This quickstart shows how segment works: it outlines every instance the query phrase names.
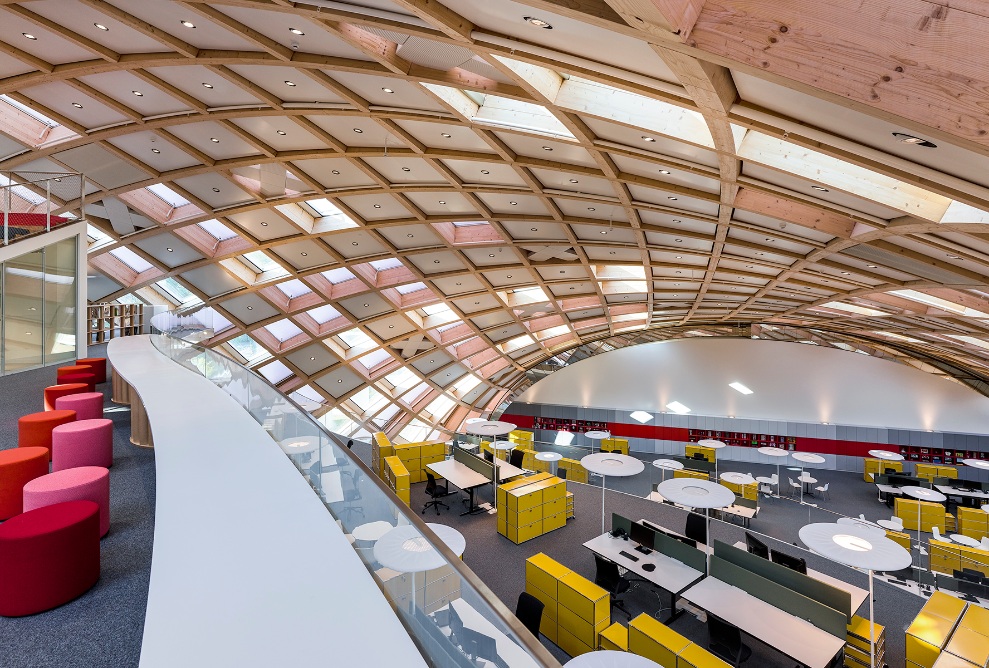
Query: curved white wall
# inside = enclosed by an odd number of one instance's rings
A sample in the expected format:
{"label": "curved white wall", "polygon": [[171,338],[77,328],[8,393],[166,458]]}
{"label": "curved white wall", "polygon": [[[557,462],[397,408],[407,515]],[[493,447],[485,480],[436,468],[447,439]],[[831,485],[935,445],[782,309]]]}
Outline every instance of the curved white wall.
{"label": "curved white wall", "polygon": [[[595,356],[551,374],[522,393],[515,401],[624,410],[667,411],[667,403],[677,400],[691,409],[691,415],[723,416],[805,422],[981,434],[989,433],[989,399],[966,387],[906,366],[856,353],[804,344],[746,339],[696,338],[632,346]],[[727,385],[738,380],[754,392],[744,396]]]}

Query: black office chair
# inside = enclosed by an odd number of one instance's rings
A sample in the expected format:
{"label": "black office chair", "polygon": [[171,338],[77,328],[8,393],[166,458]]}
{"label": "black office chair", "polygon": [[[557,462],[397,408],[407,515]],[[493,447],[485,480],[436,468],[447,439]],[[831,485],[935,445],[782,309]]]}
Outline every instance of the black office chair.
{"label": "black office chair", "polygon": [[631,615],[620,596],[630,589],[632,583],[622,576],[617,564],[600,556],[595,554],[596,573],[594,583],[611,593],[611,607],[622,611],[631,621]]}
{"label": "black office chair", "polygon": [[895,469],[891,468],[885,468],[884,470],[884,474],[889,475],[898,473]]}
{"label": "black office chair", "polygon": [[485,460],[489,462],[494,462],[494,456],[492,452],[490,451],[484,451],[483,455]]}
{"label": "black office chair", "polygon": [[515,449],[511,451],[509,458],[509,463],[513,466],[520,468],[522,468],[522,464],[525,454],[522,450]]}
{"label": "black office chair", "polygon": [[519,594],[515,615],[537,640],[539,640],[541,619],[544,607],[543,602],[525,591]]}
{"label": "black office chair", "polygon": [[565,480],[567,479],[567,469],[563,468],[558,468],[557,471],[557,475],[560,479]]}
{"label": "black office chair", "polygon": [[737,667],[751,657],[751,648],[743,644],[741,638],[741,632],[739,628],[709,613],[707,613],[707,625],[710,637],[709,648],[714,654],[731,665]]}
{"label": "black office chair", "polygon": [[695,460],[705,460],[706,462],[706,458],[703,453],[694,453],[691,457]]}
{"label": "black office chair", "polygon": [[708,544],[706,517],[692,512],[687,515],[684,533],[685,536],[694,540],[699,543]]}
{"label": "black office chair", "polygon": [[346,446],[348,450],[352,449],[354,442],[351,438],[350,440],[348,440],[347,446]]}
{"label": "black office chair", "polygon": [[[359,486],[361,474],[361,470],[357,469],[348,479],[341,477],[341,481],[345,505],[343,512],[349,517],[349,513],[356,513],[364,516],[363,506],[355,505],[355,502],[362,500],[362,497]],[[348,483],[343,483],[346,479]]]}
{"label": "black office chair", "polygon": [[448,486],[440,487],[437,483],[435,478],[432,473],[427,472],[427,484],[425,490],[426,494],[431,497],[431,501],[424,505],[422,512],[423,515],[429,507],[434,507],[437,515],[440,515],[439,507],[441,506],[446,509],[450,509],[448,505],[438,500],[438,499],[448,495],[449,491]]}

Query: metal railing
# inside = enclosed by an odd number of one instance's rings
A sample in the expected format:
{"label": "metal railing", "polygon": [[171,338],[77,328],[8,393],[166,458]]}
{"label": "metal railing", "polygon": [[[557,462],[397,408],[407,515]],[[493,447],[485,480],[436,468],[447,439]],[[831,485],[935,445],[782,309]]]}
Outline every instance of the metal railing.
{"label": "metal railing", "polygon": [[85,180],[82,174],[67,172],[19,172],[1,171],[0,176],[0,206],[3,244],[7,245],[25,238],[48,232],[60,226],[76,222],[78,218],[68,213],[74,209],[82,211],[82,198],[85,188]]}

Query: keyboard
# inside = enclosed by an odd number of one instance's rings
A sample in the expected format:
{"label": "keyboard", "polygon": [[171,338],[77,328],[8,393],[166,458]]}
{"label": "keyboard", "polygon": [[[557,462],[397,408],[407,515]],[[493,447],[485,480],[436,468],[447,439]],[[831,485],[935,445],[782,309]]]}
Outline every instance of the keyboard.
{"label": "keyboard", "polygon": [[639,557],[625,551],[620,551],[620,555],[632,561],[638,561]]}

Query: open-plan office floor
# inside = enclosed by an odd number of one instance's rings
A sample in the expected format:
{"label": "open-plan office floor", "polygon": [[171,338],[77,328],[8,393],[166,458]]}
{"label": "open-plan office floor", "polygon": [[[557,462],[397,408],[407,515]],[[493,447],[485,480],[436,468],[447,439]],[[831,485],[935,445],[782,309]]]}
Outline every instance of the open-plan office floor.
{"label": "open-plan office floor", "polygon": [[[454,526],[466,537],[465,563],[513,610],[519,594],[525,589],[524,560],[540,551],[588,578],[594,578],[594,558],[582,544],[601,533],[601,487],[569,483],[567,488],[575,494],[575,516],[563,527],[517,546],[497,533],[495,515],[483,513],[460,517],[461,508],[457,496],[448,497],[449,509],[441,509],[438,518],[431,508],[424,519]],[[846,568],[793,546],[800,527],[808,523],[808,510],[811,522],[833,522],[838,516],[796,502],[780,499],[765,502],[758,518],[752,521],[751,529],[782,540],[770,542],[770,547],[806,557],[809,567],[863,588],[868,586],[866,575]],[[876,622],[887,626],[887,663],[891,666],[903,665],[905,653],[903,631],[920,610],[926,599],[886,583],[876,582]],[[869,519],[888,518],[891,513],[887,507],[878,502],[874,486],[864,482],[860,474],[820,470],[820,484],[831,481],[832,500],[809,499],[830,510],[854,516],[864,512]],[[606,495],[606,514],[616,512],[633,519],[643,518],[682,533],[686,514],[683,510],[649,501],[641,496],[615,491],[609,479]],[[649,586],[641,585],[626,595],[625,602],[634,616],[642,612],[656,615],[661,604],[669,606],[668,595],[658,599]],[[791,668],[793,662],[772,649],[747,639],[754,653],[747,665],[771,668]],[[692,641],[707,644],[707,633],[704,623],[692,614],[684,614],[670,625]],[[712,521],[712,538],[731,544],[744,539],[744,529],[737,525]],[[412,485],[411,506],[417,513],[429,499],[424,492],[424,484]],[[740,463],[735,467],[723,461],[724,469],[770,475],[770,467]],[[367,462],[370,458],[370,447],[358,442],[353,450]],[[552,643],[543,638],[543,643],[565,663],[567,656]],[[478,492],[478,503],[491,502],[491,491],[484,489]],[[649,487],[640,482],[633,489],[640,493]],[[619,613],[613,613],[612,621],[628,621]],[[858,613],[867,617],[867,603]]]}

